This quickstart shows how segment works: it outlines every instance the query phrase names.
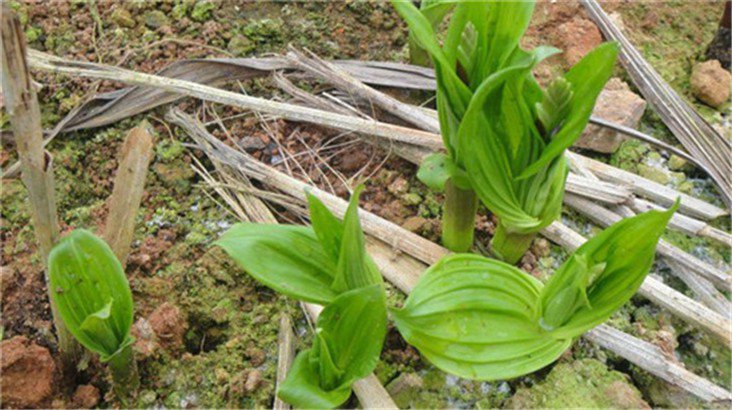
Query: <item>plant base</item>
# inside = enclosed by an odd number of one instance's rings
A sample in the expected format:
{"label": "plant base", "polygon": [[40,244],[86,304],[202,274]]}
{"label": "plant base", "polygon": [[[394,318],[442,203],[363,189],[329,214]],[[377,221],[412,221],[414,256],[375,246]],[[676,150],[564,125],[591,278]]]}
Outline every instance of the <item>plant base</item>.
{"label": "plant base", "polygon": [[443,211],[442,226],[442,242],[445,247],[454,252],[467,252],[471,247],[473,242],[475,223],[475,218],[478,206],[478,199],[474,191],[461,189],[455,186],[449,179],[445,186],[445,202]]}
{"label": "plant base", "polygon": [[134,398],[140,383],[137,366],[131,344],[110,358],[109,362],[109,366],[112,377],[114,392],[125,407],[129,404],[129,400]]}
{"label": "plant base", "polygon": [[504,226],[499,222],[494,235],[490,243],[492,251],[496,257],[507,263],[514,265],[517,263],[529,248],[537,233],[522,234],[507,232]]}

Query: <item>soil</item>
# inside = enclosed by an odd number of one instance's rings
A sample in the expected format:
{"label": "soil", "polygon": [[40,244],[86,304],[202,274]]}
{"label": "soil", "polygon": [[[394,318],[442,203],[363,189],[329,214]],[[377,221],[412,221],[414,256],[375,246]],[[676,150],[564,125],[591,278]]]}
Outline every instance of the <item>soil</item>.
{"label": "soil", "polygon": [[[205,187],[191,168],[193,153],[185,149],[183,135],[163,121],[165,107],[103,128],[60,135],[48,148],[54,156],[59,214],[64,233],[78,226],[100,231],[106,216],[106,198],[111,193],[118,149],[127,131],[146,118],[154,125],[156,146],[127,268],[135,302],[135,335],[142,385],[135,405],[142,407],[269,407],[273,400],[279,315],[288,314],[296,320],[299,348],[310,345],[307,326],[296,304],[259,284],[235,267],[211,242],[236,221],[225,208],[205,194]],[[151,73],[179,59],[257,56],[285,51],[288,44],[309,49],[324,58],[349,58],[389,61],[407,61],[406,28],[387,2],[361,1],[299,3],[177,0],[128,2],[60,1],[53,4],[11,1],[24,25],[31,47],[67,58],[99,62]],[[228,120],[242,111],[230,107],[210,106],[187,100],[178,106],[211,121],[211,111],[223,118],[232,139],[245,145],[254,157],[345,198],[356,183],[366,182],[361,207],[439,242],[442,195],[430,192],[416,179],[414,166],[370,145],[311,125],[277,121],[263,122],[252,116]],[[52,381],[56,348],[42,268],[29,219],[26,194],[19,180],[2,180],[2,285],[3,407],[118,407],[103,367],[92,357],[71,387],[49,381],[48,389],[17,390],[6,387],[6,351],[33,351],[16,380]],[[406,388],[397,402],[417,407],[498,407],[518,403],[541,403],[542,407],[566,405],[540,384],[544,380],[564,380],[574,365],[599,380],[592,399],[631,407],[664,405],[672,391],[668,385],[621,359],[580,340],[555,368],[507,382],[472,382],[454,378],[433,368],[391,328],[376,375],[386,385],[404,375],[420,379],[418,395]],[[620,14],[631,38],[672,85],[689,97],[688,76],[694,62],[702,59],[707,44],[714,36],[722,7],[721,2],[659,4],[610,2],[602,6]],[[675,352],[689,369],[724,386],[730,386],[729,350],[639,297],[612,318],[616,327]],[[34,72],[39,83],[44,127],[50,128],[94,90],[113,90],[120,85]],[[577,26],[594,33],[580,5],[570,2],[539,2],[526,44],[577,45],[572,36],[557,35],[560,26],[570,35]],[[561,249],[539,238],[518,266],[541,278],[567,257]],[[669,237],[686,250],[703,249],[709,259],[720,265],[730,264],[729,252],[699,238]],[[653,149],[629,144],[612,157],[598,158],[637,167]],[[584,52],[584,46],[570,49],[538,69],[537,76],[546,80]],[[495,230],[495,219],[482,208],[475,224],[478,243],[486,244]],[[265,78],[240,84],[248,94],[285,99]],[[689,170],[688,182],[708,200],[720,200],[701,176]],[[644,129],[675,144],[670,134],[651,113],[642,120]],[[341,144],[326,162],[301,153],[330,144]],[[568,210],[564,217],[588,234],[598,229]],[[725,121],[725,106],[715,110],[699,108],[714,123]],[[15,159],[11,144],[3,144],[0,157],[4,167]],[[391,91],[399,98],[425,102],[428,94]],[[687,407],[702,405],[688,394],[673,391]],[[633,392],[633,401],[624,404],[612,398],[620,391]],[[223,130],[211,127],[213,134],[231,144]],[[390,288],[391,303],[399,303],[400,293]],[[7,130],[8,116],[3,110],[0,125]],[[655,272],[666,276],[668,270],[659,265]],[[519,390],[521,399],[510,399]]]}

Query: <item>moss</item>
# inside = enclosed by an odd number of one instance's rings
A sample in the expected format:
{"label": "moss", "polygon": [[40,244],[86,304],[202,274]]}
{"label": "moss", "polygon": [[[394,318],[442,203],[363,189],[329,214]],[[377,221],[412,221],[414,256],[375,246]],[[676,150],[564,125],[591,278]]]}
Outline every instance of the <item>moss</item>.
{"label": "moss", "polygon": [[217,8],[217,4],[211,1],[203,0],[196,3],[191,13],[191,18],[196,21],[201,22],[209,19],[211,15],[211,12]]}
{"label": "moss", "polygon": [[632,172],[637,172],[637,167],[639,163],[641,163],[643,159],[650,149],[647,144],[635,139],[629,139],[621,144],[619,148],[611,157],[610,164],[616,167]]}
{"label": "moss", "polygon": [[39,27],[35,27],[31,26],[26,29],[25,32],[26,39],[28,43],[33,43],[37,41],[43,34],[43,29]]}
{"label": "moss", "polygon": [[610,370],[602,363],[593,359],[585,359],[567,363],[561,363],[554,367],[545,380],[531,387],[519,389],[514,396],[510,399],[508,407],[517,408],[631,408],[645,407],[643,400],[638,390],[629,383],[627,376],[619,372]]}

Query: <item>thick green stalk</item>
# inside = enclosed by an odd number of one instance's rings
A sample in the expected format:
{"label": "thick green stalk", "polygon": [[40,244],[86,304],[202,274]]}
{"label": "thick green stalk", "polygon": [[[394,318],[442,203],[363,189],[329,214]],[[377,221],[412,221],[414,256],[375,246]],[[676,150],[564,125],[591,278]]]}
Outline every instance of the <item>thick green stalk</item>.
{"label": "thick green stalk", "polygon": [[137,366],[133,352],[132,345],[128,345],[109,359],[109,366],[112,377],[114,392],[125,407],[129,404],[129,400],[133,398],[140,384]]}
{"label": "thick green stalk", "polygon": [[473,243],[475,220],[478,204],[478,200],[477,196],[473,190],[464,190],[456,187],[450,179],[445,183],[445,199],[442,222],[442,239],[443,245],[453,252],[467,252],[471,247]]}
{"label": "thick green stalk", "polygon": [[513,233],[507,231],[503,225],[499,222],[491,242],[491,249],[495,256],[507,263],[512,265],[517,263],[529,248],[536,234],[536,233],[525,234]]}

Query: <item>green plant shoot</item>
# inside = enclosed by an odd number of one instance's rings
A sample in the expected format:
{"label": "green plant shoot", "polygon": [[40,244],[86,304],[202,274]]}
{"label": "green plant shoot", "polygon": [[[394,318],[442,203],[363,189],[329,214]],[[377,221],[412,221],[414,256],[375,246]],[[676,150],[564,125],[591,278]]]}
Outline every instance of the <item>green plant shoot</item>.
{"label": "green plant shoot", "polygon": [[256,280],[281,293],[298,300],[317,303],[326,306],[316,322],[316,331],[312,347],[299,353],[288,376],[278,392],[279,397],[295,406],[305,408],[332,408],[341,405],[350,397],[352,384],[371,373],[377,364],[386,332],[386,298],[380,273],[365,250],[365,241],[358,216],[358,200],[362,186],[352,196],[343,222],[336,218],[315,196],[308,194],[311,227],[253,224],[237,224],[224,234],[216,243]]}
{"label": "green plant shoot", "polygon": [[437,83],[437,108],[446,154],[433,154],[425,160],[417,176],[432,189],[445,192],[446,198],[443,213],[443,244],[454,252],[465,252],[471,247],[478,199],[500,219],[490,247],[496,256],[511,264],[517,263],[539,230],[548,225],[560,215],[565,182],[568,169],[563,153],[580,135],[588,121],[597,97],[611,74],[618,51],[616,43],[606,43],[593,50],[563,76],[556,79],[544,90],[530,72],[537,63],[559,51],[549,47],[538,47],[530,51],[521,50],[519,43],[529,24],[534,7],[532,1],[516,2],[489,1],[481,2],[453,1],[435,2],[445,8],[454,8],[445,37],[441,47],[434,33],[435,22],[408,1],[393,0],[394,7],[409,25],[411,38],[432,57]]}
{"label": "green plant shoot", "polygon": [[49,273],[52,298],[57,305],[60,316],[72,335],[87,349],[100,355],[100,360],[109,364],[113,382],[114,391],[124,404],[134,394],[139,385],[139,379],[136,363],[133,356],[132,345],[135,339],[129,334],[133,321],[133,302],[130,287],[121,264],[105,241],[86,230],[78,229],[65,236],[49,253]]}
{"label": "green plant shoot", "polygon": [[618,222],[588,241],[573,254],[544,285],[533,277],[508,264],[476,255],[458,254],[447,256],[426,271],[401,309],[392,310],[392,314],[397,327],[406,340],[420,350],[425,357],[442,370],[466,378],[484,380],[508,379],[531,373],[552,363],[571,345],[573,339],[606,320],[636,293],[653,263],[656,244],[677,206],[667,211],[653,211]]}

